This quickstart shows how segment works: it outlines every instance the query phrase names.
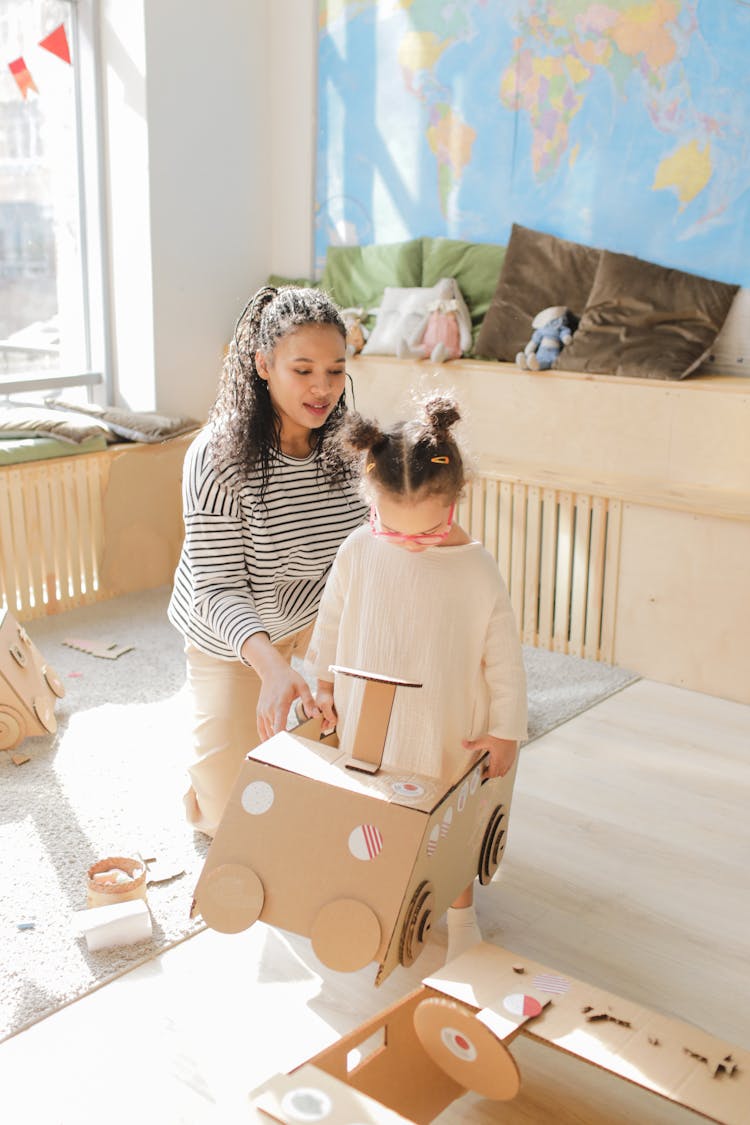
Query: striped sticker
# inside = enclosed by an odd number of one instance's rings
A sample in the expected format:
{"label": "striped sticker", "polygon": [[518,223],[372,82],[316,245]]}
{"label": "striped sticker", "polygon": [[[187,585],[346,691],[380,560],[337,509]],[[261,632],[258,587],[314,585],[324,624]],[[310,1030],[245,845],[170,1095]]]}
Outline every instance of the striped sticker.
{"label": "striped sticker", "polygon": [[448,807],[444,814],[442,822],[440,826],[440,833],[443,838],[447,836],[451,826],[453,818],[453,811],[452,807]]}
{"label": "striped sticker", "polygon": [[440,834],[440,825],[435,825],[432,830],[429,837],[427,847],[427,855],[432,856],[436,850]]}
{"label": "striped sticker", "polygon": [[241,803],[244,810],[251,815],[260,815],[266,813],[271,807],[274,801],[274,791],[271,785],[262,781],[256,781],[247,785],[241,794]]}
{"label": "striped sticker", "polygon": [[507,1011],[517,1016],[531,1017],[539,1015],[543,1009],[542,1005],[535,997],[520,993],[508,994],[504,999],[503,1005]]}
{"label": "striped sticker", "polygon": [[457,802],[457,812],[461,813],[465,808],[469,793],[469,782],[465,781],[459,790]]}
{"label": "striped sticker", "polygon": [[349,835],[348,846],[351,853],[357,859],[366,861],[376,858],[381,852],[383,845],[383,837],[376,825],[364,824],[355,828]]}
{"label": "striped sticker", "polygon": [[395,781],[392,786],[393,792],[397,795],[406,798],[410,798],[417,799],[423,797],[425,793],[424,787],[414,782],[408,781]]}
{"label": "striped sticker", "polygon": [[535,988],[542,992],[554,994],[564,994],[570,989],[570,981],[558,975],[546,973],[548,974],[538,974],[532,978],[532,982]]}
{"label": "striped sticker", "polygon": [[441,1039],[443,1044],[451,1053],[462,1061],[472,1062],[476,1059],[478,1051],[470,1039],[462,1032],[448,1026],[441,1029]]}

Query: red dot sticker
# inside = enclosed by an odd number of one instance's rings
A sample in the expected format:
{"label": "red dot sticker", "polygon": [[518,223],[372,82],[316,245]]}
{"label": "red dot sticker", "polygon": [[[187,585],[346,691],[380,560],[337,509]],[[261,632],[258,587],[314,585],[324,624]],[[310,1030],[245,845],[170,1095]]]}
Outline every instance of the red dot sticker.
{"label": "red dot sticker", "polygon": [[504,999],[503,1004],[506,1010],[512,1014],[518,1016],[522,1016],[527,1018],[539,1015],[543,1010],[542,1005],[536,998],[522,993],[508,994]]}
{"label": "red dot sticker", "polygon": [[477,1056],[477,1049],[469,1038],[463,1033],[454,1028],[447,1026],[442,1029],[440,1034],[442,1043],[455,1057],[467,1062],[473,1062]]}
{"label": "red dot sticker", "polygon": [[425,791],[423,786],[417,783],[409,781],[395,781],[392,786],[393,792],[397,795],[406,798],[418,799],[424,795]]}

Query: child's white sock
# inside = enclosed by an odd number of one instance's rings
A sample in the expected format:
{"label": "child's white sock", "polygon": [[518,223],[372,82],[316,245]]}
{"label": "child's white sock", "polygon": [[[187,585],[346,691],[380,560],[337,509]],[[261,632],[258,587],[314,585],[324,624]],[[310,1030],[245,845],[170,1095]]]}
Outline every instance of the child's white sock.
{"label": "child's white sock", "polygon": [[473,904],[463,908],[449,908],[447,912],[448,942],[447,960],[450,961],[482,940],[482,935],[478,924]]}

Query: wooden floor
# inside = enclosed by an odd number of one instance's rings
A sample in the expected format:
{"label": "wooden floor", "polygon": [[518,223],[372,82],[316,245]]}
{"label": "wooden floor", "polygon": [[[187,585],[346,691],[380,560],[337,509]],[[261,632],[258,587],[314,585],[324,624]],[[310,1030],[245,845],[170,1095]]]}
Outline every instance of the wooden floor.
{"label": "wooden floor", "polygon": [[[478,892],[478,911],[485,939],[695,1024],[746,1049],[750,1043],[750,707],[650,682],[639,682],[533,743],[522,752],[505,857],[496,882]],[[0,1047],[0,1100],[14,1121],[67,1125],[140,1121],[165,1123],[248,1122],[247,1092],[273,1074],[293,1067],[418,983],[445,960],[445,929],[441,921],[429,946],[410,970],[398,969],[380,990],[373,989],[374,966],[352,975],[335,974],[318,964],[307,941],[258,924],[235,938],[205,931],[28,1029]],[[512,1045],[522,1073],[522,1092],[512,1104],[491,1103],[468,1096],[441,1115],[440,1122],[555,1123],[559,1125],[696,1122],[699,1118],[593,1068],[526,1040]]]}

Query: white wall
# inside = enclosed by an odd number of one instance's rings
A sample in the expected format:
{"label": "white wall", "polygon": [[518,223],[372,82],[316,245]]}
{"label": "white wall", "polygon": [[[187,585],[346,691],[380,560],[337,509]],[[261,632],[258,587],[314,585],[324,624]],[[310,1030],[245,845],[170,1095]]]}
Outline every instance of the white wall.
{"label": "white wall", "polygon": [[102,11],[102,33],[115,363],[116,400],[133,408],[205,416],[214,396],[224,347],[246,299],[271,271],[308,274],[312,257],[312,180],[314,133],[315,0],[150,0],[105,0]]}

